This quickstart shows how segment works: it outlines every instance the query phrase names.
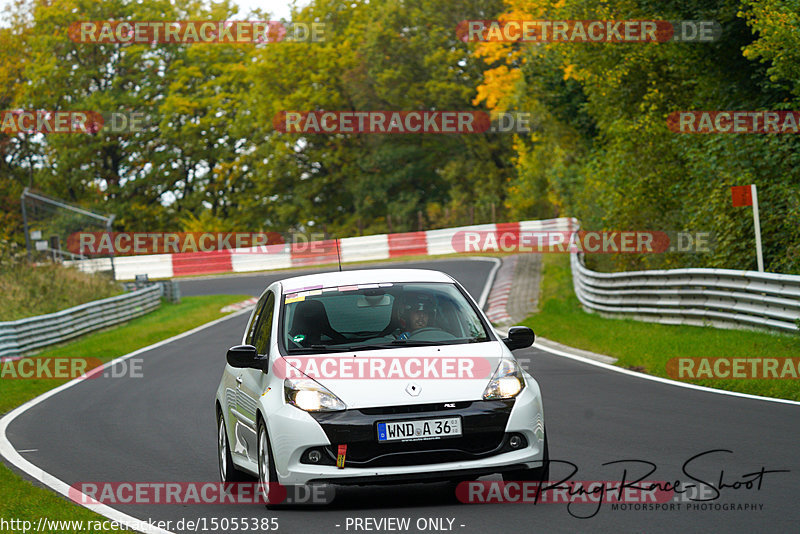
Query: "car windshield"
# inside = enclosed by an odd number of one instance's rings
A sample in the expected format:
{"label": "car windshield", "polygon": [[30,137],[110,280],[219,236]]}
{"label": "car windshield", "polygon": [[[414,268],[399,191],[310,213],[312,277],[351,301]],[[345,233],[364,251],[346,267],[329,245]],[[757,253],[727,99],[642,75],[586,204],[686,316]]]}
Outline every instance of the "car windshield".
{"label": "car windshield", "polygon": [[434,344],[452,344],[489,341],[489,335],[476,310],[453,283],[382,283],[309,289],[285,295],[282,308],[282,328],[283,344],[288,352],[318,352],[356,349],[360,350]]}

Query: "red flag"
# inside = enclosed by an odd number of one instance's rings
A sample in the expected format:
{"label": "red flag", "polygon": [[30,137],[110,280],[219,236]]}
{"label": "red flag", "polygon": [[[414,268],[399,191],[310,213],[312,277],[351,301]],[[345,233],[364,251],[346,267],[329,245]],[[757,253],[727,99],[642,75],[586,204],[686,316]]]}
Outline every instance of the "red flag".
{"label": "red flag", "polygon": [[744,186],[732,186],[731,189],[733,207],[753,206],[752,196],[751,185],[746,185]]}

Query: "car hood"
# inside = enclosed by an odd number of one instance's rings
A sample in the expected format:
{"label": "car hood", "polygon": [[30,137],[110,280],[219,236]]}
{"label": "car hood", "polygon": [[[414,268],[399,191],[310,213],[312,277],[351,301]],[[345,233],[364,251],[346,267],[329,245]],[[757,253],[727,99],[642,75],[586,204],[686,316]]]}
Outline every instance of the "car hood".
{"label": "car hood", "polygon": [[407,347],[312,355],[284,356],[286,376],[300,376],[300,372],[312,378],[335,394],[350,408],[358,408],[481,400],[484,391],[500,360],[507,352],[500,341],[489,341],[479,343],[417,347]]}

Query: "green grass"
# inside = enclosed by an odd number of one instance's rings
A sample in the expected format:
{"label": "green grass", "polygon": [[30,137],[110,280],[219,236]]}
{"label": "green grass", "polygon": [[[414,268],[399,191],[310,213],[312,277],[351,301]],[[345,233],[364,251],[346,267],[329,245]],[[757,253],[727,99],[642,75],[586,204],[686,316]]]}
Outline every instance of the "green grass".
{"label": "green grass", "polygon": [[[48,489],[36,486],[23,479],[3,464],[0,464],[0,497],[2,501],[0,505],[0,516],[7,521],[14,519],[31,522],[34,530],[40,517],[52,520],[71,520],[88,522],[103,521],[107,519],[54,493]],[[60,529],[58,533],[70,533],[81,534],[107,532],[129,532],[125,530],[111,530],[87,529]],[[9,531],[4,529],[3,532],[22,532],[22,528]]]}
{"label": "green grass", "polygon": [[0,321],[11,321],[27,317],[51,313],[92,301],[114,296],[124,292],[123,287],[104,274],[88,274],[73,268],[54,263],[35,265],[30,264],[25,261],[4,261],[0,262]]}
{"label": "green grass", "polygon": [[[742,330],[728,330],[706,327],[665,325],[622,319],[610,319],[584,312],[574,294],[568,255],[543,254],[543,279],[539,304],[540,312],[526,319],[524,324],[533,328],[537,335],[574,347],[619,358],[616,365],[667,378],[666,363],[671,357],[724,357],[729,358],[800,357],[800,335]],[[800,401],[800,379],[704,379],[687,381],[698,385],[752,394]]]}
{"label": "green grass", "polygon": [[[247,299],[246,295],[214,295],[206,296],[183,297],[180,304],[163,303],[159,309],[120,326],[86,335],[74,341],[50,348],[36,355],[38,357],[67,357],[98,358],[105,362],[201,325],[225,315],[219,311],[223,306]],[[0,463],[0,517],[7,519],[19,519],[31,521],[35,524],[40,516],[56,520],[69,520],[102,521],[104,518],[55,494],[51,491],[37,486],[20,477],[5,465]],[[6,413],[15,407],[67,381],[42,379],[18,380],[0,380],[0,413]],[[94,532],[91,530],[68,530],[62,532]]]}

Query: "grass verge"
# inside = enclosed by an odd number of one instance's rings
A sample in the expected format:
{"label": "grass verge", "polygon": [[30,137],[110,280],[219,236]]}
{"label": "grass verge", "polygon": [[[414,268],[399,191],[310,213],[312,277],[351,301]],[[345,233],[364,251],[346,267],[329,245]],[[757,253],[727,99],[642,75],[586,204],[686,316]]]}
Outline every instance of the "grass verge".
{"label": "grass verge", "polygon": [[[539,305],[540,312],[527,318],[524,324],[533,328],[537,335],[574,347],[615,357],[619,366],[667,378],[666,364],[670,358],[680,357],[773,358],[800,357],[800,335],[677,325],[664,325],[624,319],[609,319],[583,311],[573,291],[568,255],[544,254],[542,284]],[[800,379],[693,379],[686,382],[709,387],[757,395],[800,401]]]}
{"label": "grass verge", "polygon": [[0,321],[11,321],[23,318],[55,312],[85,303],[124,293],[123,287],[104,274],[90,274],[56,263],[32,265],[24,261],[11,262],[3,260],[0,264]]}
{"label": "grass verge", "polygon": [[[157,310],[119,326],[89,334],[70,342],[50,348],[36,355],[37,357],[84,358],[97,358],[105,362],[138,349],[168,338],[226,315],[219,311],[222,306],[246,300],[250,296],[212,295],[207,296],[183,297],[180,304],[164,304]],[[102,516],[73,503],[49,490],[35,485],[19,476],[4,464],[0,464],[0,517],[6,519],[18,519],[31,522],[36,525],[40,517],[56,520],[67,520],[84,521],[84,529],[69,527],[58,531],[81,533],[100,531],[86,528],[86,522],[105,521]],[[42,379],[20,380],[0,379],[0,413],[4,413],[67,381]],[[113,529],[101,532],[115,532]]]}

